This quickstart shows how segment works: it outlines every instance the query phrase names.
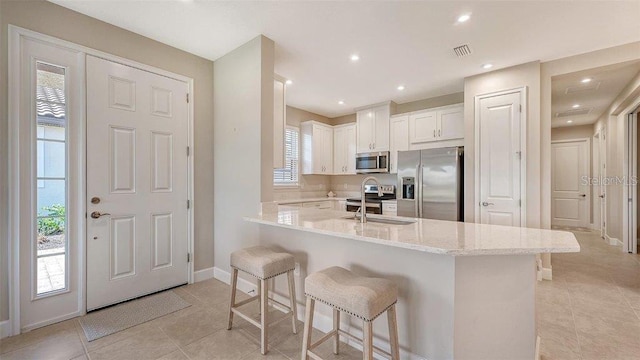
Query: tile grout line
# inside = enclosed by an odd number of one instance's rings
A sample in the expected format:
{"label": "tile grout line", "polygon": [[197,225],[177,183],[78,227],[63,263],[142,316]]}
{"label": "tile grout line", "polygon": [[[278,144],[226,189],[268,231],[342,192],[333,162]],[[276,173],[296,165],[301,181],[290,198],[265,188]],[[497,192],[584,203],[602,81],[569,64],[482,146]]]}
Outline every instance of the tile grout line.
{"label": "tile grout line", "polygon": [[[187,359],[191,359],[182,348],[182,347],[171,338],[159,325],[156,325],[157,328],[174,344],[178,349]],[[166,353],[164,356],[163,354],[160,358],[167,355]],[[170,351],[169,355],[171,353]]]}

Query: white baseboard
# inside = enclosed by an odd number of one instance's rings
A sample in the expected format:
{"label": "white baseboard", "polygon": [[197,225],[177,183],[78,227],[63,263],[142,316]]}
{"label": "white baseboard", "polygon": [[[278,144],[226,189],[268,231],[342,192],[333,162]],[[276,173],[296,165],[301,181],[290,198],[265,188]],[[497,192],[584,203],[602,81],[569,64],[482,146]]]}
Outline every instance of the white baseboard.
{"label": "white baseboard", "polygon": [[540,354],[540,339],[541,341],[539,334],[536,338],[535,352],[534,357],[535,360],[539,360],[541,359]]}
{"label": "white baseboard", "polygon": [[194,282],[198,282],[214,278],[214,269],[212,266],[211,268],[207,268],[200,270],[194,272]]}
{"label": "white baseboard", "polygon": [[545,280],[552,280],[552,267],[547,268],[543,267],[542,268],[541,270],[542,274],[542,279]]}
{"label": "white baseboard", "polygon": [[[326,333],[333,329],[333,321],[332,317],[316,312],[313,321],[314,328]],[[254,292],[258,289],[255,284],[239,277],[238,282],[238,289],[246,293]],[[215,278],[220,281],[230,284],[231,278],[231,274],[224,270],[214,267]],[[362,330],[352,327],[347,323],[341,323],[341,329],[350,333],[355,336],[362,338]],[[416,360],[425,360],[425,358],[401,349],[401,359]],[[387,339],[374,338],[374,345],[384,349],[389,349],[390,345]],[[304,322],[305,304],[298,302],[297,309],[298,320]],[[271,292],[271,298],[285,304],[289,304],[289,299],[279,294]],[[362,349],[361,345],[349,340],[347,344],[361,351]],[[373,358],[380,359],[387,359],[375,353]],[[341,319],[349,318],[344,315]]]}
{"label": "white baseboard", "polygon": [[2,339],[10,336],[11,335],[10,328],[10,320],[0,321],[0,339]]}
{"label": "white baseboard", "polygon": [[609,245],[614,246],[622,246],[622,241],[616,238],[610,237],[609,235],[605,234],[605,238],[609,244]]}

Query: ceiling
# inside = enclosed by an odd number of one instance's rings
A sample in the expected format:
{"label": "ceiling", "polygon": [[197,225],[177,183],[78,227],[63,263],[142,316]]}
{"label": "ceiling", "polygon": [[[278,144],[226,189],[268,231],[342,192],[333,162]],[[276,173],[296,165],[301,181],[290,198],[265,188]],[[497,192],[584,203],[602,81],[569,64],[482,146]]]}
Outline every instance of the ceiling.
{"label": "ceiling", "polygon": [[[214,1],[192,0],[154,1],[51,0],[60,5],[203,57],[214,60],[260,34],[264,34],[276,42],[276,72],[293,81],[288,90],[288,104],[329,117],[352,113],[354,108],[388,100],[400,103],[463,91],[463,78],[483,72],[482,65],[489,62],[497,69],[536,60],[546,61],[640,40],[640,1],[612,2],[532,1],[429,1],[425,2],[305,1]],[[455,57],[453,47],[468,43],[473,54],[460,58]],[[470,20],[461,24],[455,21],[462,14],[471,14]],[[357,62],[350,62],[352,53],[361,57]],[[397,90],[398,85],[405,85],[405,91]]]}
{"label": "ceiling", "polygon": [[[555,77],[552,80],[552,127],[576,126],[596,123],[598,119],[620,93],[640,72],[640,60],[625,63],[591,69]],[[582,83],[582,80],[588,78],[592,80],[587,83]],[[574,108],[575,104],[580,107]]]}

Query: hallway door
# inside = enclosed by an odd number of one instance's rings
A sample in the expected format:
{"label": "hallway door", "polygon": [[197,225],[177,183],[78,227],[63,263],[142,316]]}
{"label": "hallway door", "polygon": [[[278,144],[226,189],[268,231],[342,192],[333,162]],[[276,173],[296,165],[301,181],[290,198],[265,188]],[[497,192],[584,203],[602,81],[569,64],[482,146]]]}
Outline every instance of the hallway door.
{"label": "hallway door", "polygon": [[552,142],[552,150],[551,154],[552,168],[552,226],[563,226],[581,228],[588,228],[590,217],[590,187],[588,182],[589,178],[589,146],[590,139],[571,140]]}

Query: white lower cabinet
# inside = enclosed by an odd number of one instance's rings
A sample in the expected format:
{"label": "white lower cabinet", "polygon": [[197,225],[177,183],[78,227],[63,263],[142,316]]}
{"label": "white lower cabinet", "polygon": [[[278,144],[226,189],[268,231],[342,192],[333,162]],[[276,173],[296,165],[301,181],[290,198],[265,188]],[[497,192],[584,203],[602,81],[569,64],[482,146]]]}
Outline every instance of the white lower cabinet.
{"label": "white lower cabinet", "polygon": [[346,200],[336,200],[338,201],[334,201],[334,209],[340,211],[346,211]]}
{"label": "white lower cabinet", "polygon": [[382,206],[382,215],[393,216],[397,216],[397,205],[396,201],[383,201]]}
{"label": "white lower cabinet", "polygon": [[316,201],[312,202],[307,202],[303,203],[302,207],[305,208],[327,209],[333,209],[334,205],[333,206],[333,201]]}

